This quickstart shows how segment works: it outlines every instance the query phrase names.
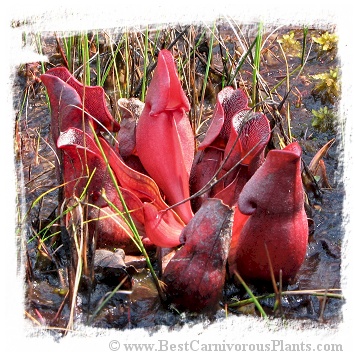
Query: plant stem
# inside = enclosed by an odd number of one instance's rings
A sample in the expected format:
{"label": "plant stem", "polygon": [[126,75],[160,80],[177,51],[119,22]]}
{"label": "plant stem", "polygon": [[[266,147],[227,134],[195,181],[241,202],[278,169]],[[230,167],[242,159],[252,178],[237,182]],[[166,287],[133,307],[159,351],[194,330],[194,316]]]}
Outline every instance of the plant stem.
{"label": "plant stem", "polygon": [[[290,92],[290,76],[288,64],[287,57],[285,53],[281,44],[280,42],[280,48],[282,52],[285,61],[286,73],[286,93]],[[290,141],[292,141],[291,122],[291,118],[289,101],[287,101],[286,106],[286,117],[287,123],[288,137]]]}
{"label": "plant stem", "polygon": [[[110,176],[113,183],[118,194],[123,207],[124,212],[127,218],[127,223],[133,234],[134,241],[139,248],[146,260],[147,265],[150,271],[160,296],[163,301],[167,300],[163,291],[158,278],[151,263],[150,259],[141,239],[138,231],[128,208],[125,201],[119,186],[118,185],[116,178],[110,166],[101,144],[91,125],[91,129],[94,134],[95,141],[98,146],[104,160]],[[119,211],[116,206],[114,210]]]}
{"label": "plant stem", "polygon": [[144,51],[144,59],[143,78],[142,82],[141,101],[144,102],[145,100],[146,88],[147,82],[147,78],[148,58],[148,51],[149,27],[147,26],[145,34]]}
{"label": "plant stem", "polygon": [[267,314],[265,312],[260,304],[258,300],[254,295],[250,289],[239,274],[235,271],[234,273],[237,277],[239,281],[240,281],[247,292],[251,297],[252,302],[253,302],[261,314],[263,318],[267,320],[268,318]]}
{"label": "plant stem", "polygon": [[97,54],[96,69],[97,73],[96,78],[97,76],[96,81],[97,85],[100,86],[101,82],[101,60],[100,55],[99,38],[99,34],[97,31],[96,36],[96,40]]}
{"label": "plant stem", "polygon": [[302,50],[301,61],[302,67],[305,63],[306,45],[307,36],[308,32],[308,28],[309,27],[305,26],[303,28],[303,35]]}
{"label": "plant stem", "polygon": [[90,324],[91,324],[97,315],[108,302],[119,290],[120,288],[124,283],[127,280],[128,276],[125,276],[115,288],[113,291],[111,291],[101,304],[97,307],[91,316],[88,322]]}
{"label": "plant stem", "polygon": [[91,82],[90,75],[90,63],[89,58],[90,60],[89,49],[89,41],[87,33],[82,33],[81,36],[81,43],[80,41],[81,46],[81,50],[82,60],[84,68],[84,81],[83,81],[85,85],[90,86]]}
{"label": "plant stem", "polygon": [[[283,291],[281,292],[281,296],[304,295],[308,295],[331,298],[342,299],[344,298],[342,294],[339,294],[331,292],[326,292],[329,291],[337,291],[341,289],[328,289],[326,290],[318,289],[316,290],[307,290],[287,291]],[[254,296],[254,298],[250,298],[234,302],[228,304],[228,307],[239,307],[252,303],[254,303],[254,299],[260,300],[272,298],[275,298],[277,294],[275,293],[270,293],[272,294],[268,294],[259,296]]]}
{"label": "plant stem", "polygon": [[214,38],[215,26],[215,22],[214,24],[211,33],[211,37],[210,39],[208,56],[207,60],[205,73],[203,85],[202,90],[200,105],[200,111],[199,116],[198,123],[197,127],[199,127],[201,123],[203,109],[203,105],[205,93],[209,76],[210,67],[212,59],[213,48]]}
{"label": "plant stem", "polygon": [[252,106],[255,107],[258,101],[258,92],[257,94],[258,88],[258,78],[260,66],[260,57],[262,41],[262,32],[263,26],[262,22],[259,23],[258,32],[256,38],[255,48],[254,61],[253,71],[252,78]]}

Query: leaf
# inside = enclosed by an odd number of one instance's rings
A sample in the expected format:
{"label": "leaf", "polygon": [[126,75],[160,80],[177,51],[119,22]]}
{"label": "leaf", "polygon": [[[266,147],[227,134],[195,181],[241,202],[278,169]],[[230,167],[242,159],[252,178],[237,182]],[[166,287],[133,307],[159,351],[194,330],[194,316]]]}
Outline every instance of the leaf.
{"label": "leaf", "polygon": [[[59,78],[66,83],[76,91],[80,97],[83,103],[83,107],[85,111],[89,113],[100,123],[110,131],[119,131],[119,125],[117,121],[113,118],[107,107],[105,97],[105,93],[103,88],[99,86],[85,86],[80,82],[64,67],[55,67],[46,71],[45,77],[52,76]],[[57,100],[61,98],[57,96]],[[43,81],[43,74],[41,78]]]}
{"label": "leaf", "polygon": [[132,169],[124,163],[117,153],[113,151],[109,144],[103,138],[99,138],[103,150],[107,158],[109,163],[118,179],[122,187],[128,189],[144,202],[154,203],[159,210],[163,210],[169,207],[162,198],[158,186],[150,177]]}
{"label": "leaf", "polygon": [[[175,64],[171,52],[162,49],[159,54],[157,66],[147,92],[145,106],[137,124],[136,134],[136,146],[138,156],[143,166],[162,191],[166,197],[166,200],[171,206],[189,198],[189,178],[194,156],[194,137],[189,119],[185,112],[190,106],[179,81]],[[186,201],[182,204],[178,205],[175,210],[186,224],[193,216],[190,201]]]}
{"label": "leaf", "polygon": [[144,214],[145,229],[147,237],[149,238],[151,242],[157,246],[167,248],[177,247],[181,244],[180,240],[180,236],[183,229],[185,225],[183,223],[171,210],[165,211],[158,211],[154,205],[149,203],[145,203],[143,208]]}
{"label": "leaf", "polygon": [[119,150],[120,154],[124,157],[136,154],[136,126],[142,111],[144,107],[144,103],[139,100],[135,98],[125,99],[127,98],[120,98],[117,103],[121,113],[120,129],[118,133],[118,142]]}
{"label": "leaf", "polygon": [[213,114],[211,123],[208,129],[205,137],[203,141],[199,146],[199,150],[203,150],[219,139],[223,142],[222,149],[228,140],[231,128],[231,123],[232,117],[242,110],[248,109],[248,98],[242,90],[233,88],[228,86],[223,89],[218,93],[216,106]]}
{"label": "leaf", "polygon": [[185,244],[175,254],[166,267],[162,279],[166,286],[167,295],[171,303],[179,309],[185,309],[197,312],[215,312],[222,294],[224,284],[226,269],[226,265],[231,237],[234,210],[217,199],[208,199],[203,204],[201,208],[183,230],[180,239]]}
{"label": "leaf", "polygon": [[315,155],[312,159],[309,165],[309,168],[312,174],[315,175],[316,175],[317,172],[319,167],[319,164],[322,159],[327,153],[332,145],[334,144],[335,140],[335,138],[329,140]]}
{"label": "leaf", "polygon": [[51,132],[53,140],[56,143],[60,133],[65,131],[72,127],[80,128],[82,130],[89,131],[89,122],[93,120],[87,116],[83,111],[81,98],[74,88],[73,88],[58,77],[47,74],[43,74],[41,77],[42,82],[45,84],[51,105]]}

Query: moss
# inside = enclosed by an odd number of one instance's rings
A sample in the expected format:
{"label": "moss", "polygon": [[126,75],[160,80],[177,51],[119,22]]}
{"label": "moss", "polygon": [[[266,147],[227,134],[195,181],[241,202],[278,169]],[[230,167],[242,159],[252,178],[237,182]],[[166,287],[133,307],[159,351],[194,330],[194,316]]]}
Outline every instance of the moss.
{"label": "moss", "polygon": [[335,126],[336,116],[332,110],[331,110],[326,106],[322,107],[318,110],[319,111],[313,109],[312,112],[313,116],[312,121],[312,126],[322,132],[330,131],[334,131],[335,130]]}
{"label": "moss", "polygon": [[281,39],[277,41],[281,44],[284,51],[288,56],[301,57],[302,48],[301,43],[294,38],[295,33],[292,31],[282,36],[282,39]]}
{"label": "moss", "polygon": [[319,50],[322,51],[331,51],[337,48],[338,38],[339,37],[335,34],[333,33],[329,33],[328,31],[319,36],[320,37],[312,37],[312,40],[318,44],[319,46]]}
{"label": "moss", "polygon": [[312,91],[313,95],[321,99],[322,104],[326,104],[328,102],[332,104],[339,98],[340,94],[340,87],[339,74],[338,68],[334,68],[336,69],[331,69],[327,72],[311,76],[313,79],[317,80],[317,83]]}

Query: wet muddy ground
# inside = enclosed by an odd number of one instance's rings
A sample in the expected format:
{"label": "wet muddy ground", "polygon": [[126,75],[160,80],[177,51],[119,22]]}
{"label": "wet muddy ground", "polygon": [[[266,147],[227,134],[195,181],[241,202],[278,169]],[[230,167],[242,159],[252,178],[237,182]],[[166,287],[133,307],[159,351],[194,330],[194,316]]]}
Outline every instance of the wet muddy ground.
{"label": "wet muddy ground", "polygon": [[[42,194],[56,187],[55,156],[50,135],[50,113],[45,100],[45,92],[42,84],[26,76],[26,66],[19,69],[14,81],[14,107],[19,114],[16,120],[16,147],[15,156],[17,171],[19,215],[23,220],[20,237],[24,244],[25,250],[19,252],[26,271],[24,282],[26,289],[25,316],[37,325],[66,328],[70,311],[65,281],[66,275],[62,265],[63,253],[51,250],[50,239],[43,244],[37,235],[54,217],[57,206],[57,189],[40,198]],[[292,91],[288,99],[290,104],[292,133],[302,146],[304,161],[308,164],[320,148],[335,137],[335,141],[324,158],[329,188],[323,188],[320,198],[309,192],[310,206],[309,215],[312,230],[306,259],[294,283],[283,287],[283,290],[328,290],[341,294],[341,258],[343,237],[342,222],[342,212],[344,193],[342,178],[342,136],[341,125],[325,132],[312,127],[312,109],[317,110],[323,105],[322,99],[312,94],[315,84],[310,75],[326,72],[337,65],[336,59],[325,56],[320,58],[313,49],[301,76],[292,80],[292,84],[297,90]],[[154,327],[162,325],[177,326],[200,320],[199,316],[181,313],[162,305],[158,293],[141,257],[126,257],[125,266],[121,265],[117,255],[110,266],[105,265],[97,258],[95,266],[95,278],[93,283],[80,291],[75,317],[77,322],[97,327],[114,328]],[[311,294],[284,295],[281,310],[273,311],[275,298],[261,299],[261,304],[270,317],[283,316],[290,319],[309,320],[334,326],[342,320],[341,308],[345,300],[338,298],[319,296]],[[238,308],[226,308],[226,304],[237,299],[242,300],[248,297],[241,286],[227,284],[220,310],[215,316],[210,316],[211,321],[227,314],[247,314],[259,316],[253,304]],[[261,72],[271,88],[286,74],[284,65],[266,51]],[[53,36],[45,36],[43,46],[44,52],[52,61],[56,53]],[[274,293],[271,286],[253,286],[254,295]],[[108,296],[124,278],[126,291]],[[299,64],[300,58],[290,56],[289,63],[291,70]],[[108,301],[101,310],[97,309],[107,297]],[[23,93],[28,89],[28,98],[23,102]],[[251,74],[246,67],[243,78]],[[326,103],[331,107],[336,108],[337,98],[335,103]],[[312,33],[322,33],[315,28]],[[286,29],[278,35],[290,31]],[[152,253],[153,263],[156,256]]]}

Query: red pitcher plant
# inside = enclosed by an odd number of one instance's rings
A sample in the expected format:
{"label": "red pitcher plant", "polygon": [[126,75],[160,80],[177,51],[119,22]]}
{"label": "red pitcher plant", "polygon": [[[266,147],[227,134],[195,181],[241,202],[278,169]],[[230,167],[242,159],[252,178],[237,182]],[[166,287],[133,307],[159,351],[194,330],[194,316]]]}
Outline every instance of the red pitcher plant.
{"label": "red pitcher plant", "polygon": [[305,257],[308,233],[307,217],[304,208],[304,195],[301,177],[301,148],[296,141],[283,149],[265,150],[271,134],[268,118],[263,113],[254,111],[248,107],[248,98],[242,90],[226,87],[219,93],[209,127],[196,153],[194,136],[188,115],[190,105],[181,85],[172,53],[164,49],[159,52],[156,68],[147,91],[145,104],[134,98],[118,100],[123,119],[118,123],[107,109],[103,88],[94,86],[84,86],[63,67],[52,68],[40,77],[47,89],[51,106],[52,136],[60,157],[59,169],[63,177],[65,198],[79,197],[86,190],[88,198],[89,233],[96,235],[97,247],[121,248],[130,254],[138,252],[125,216],[128,211],[144,245],[150,249],[170,249],[175,253],[161,273],[168,300],[178,308],[198,312],[215,311],[222,295],[227,269],[232,276],[235,270],[247,280],[268,280],[282,269],[284,278],[293,278],[297,273]]}

